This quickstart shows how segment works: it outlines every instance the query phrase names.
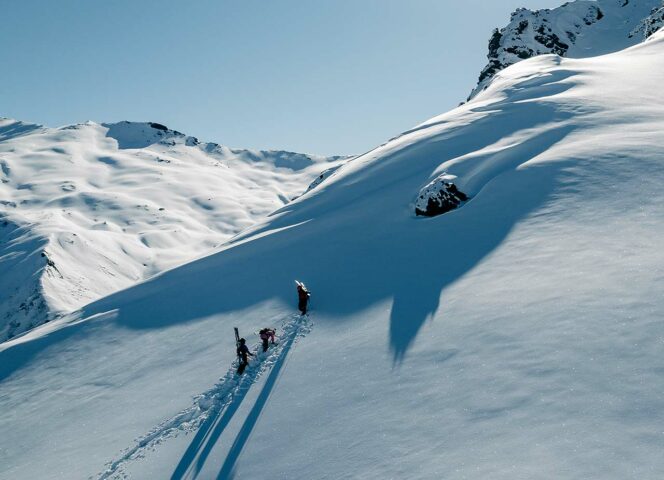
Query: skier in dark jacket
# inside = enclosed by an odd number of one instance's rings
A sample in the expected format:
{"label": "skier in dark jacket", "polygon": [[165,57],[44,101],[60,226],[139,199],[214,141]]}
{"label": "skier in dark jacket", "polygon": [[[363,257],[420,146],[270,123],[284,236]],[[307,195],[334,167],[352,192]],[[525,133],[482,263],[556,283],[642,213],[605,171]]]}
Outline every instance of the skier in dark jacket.
{"label": "skier in dark jacket", "polygon": [[237,348],[237,354],[240,360],[240,363],[238,367],[238,374],[241,375],[248,364],[248,356],[254,356],[249,350],[246,345],[246,341],[244,338],[240,338],[239,342],[239,346]]}
{"label": "skier in dark jacket", "polygon": [[307,311],[308,302],[310,295],[310,293],[303,284],[299,283],[297,284],[298,300],[298,307],[302,315],[305,315]]}

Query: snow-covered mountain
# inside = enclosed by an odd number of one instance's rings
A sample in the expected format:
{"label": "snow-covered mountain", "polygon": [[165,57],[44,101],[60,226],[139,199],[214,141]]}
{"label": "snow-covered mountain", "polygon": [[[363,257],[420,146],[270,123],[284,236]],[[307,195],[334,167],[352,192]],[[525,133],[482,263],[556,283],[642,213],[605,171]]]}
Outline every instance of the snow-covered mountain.
{"label": "snow-covered mountain", "polygon": [[533,11],[525,8],[518,9],[512,14],[510,22],[506,27],[494,31],[489,42],[488,63],[481,72],[478,85],[471,94],[470,99],[488,85],[495,74],[508,66],[529,58],[544,54],[553,54],[573,58],[585,58],[617,51],[639,43],[648,38],[664,24],[664,2],[660,0],[576,0],[554,9],[545,9]]}
{"label": "snow-covered mountain", "polygon": [[338,165],[343,159],[318,157],[288,152],[236,150],[212,143],[204,143],[156,123],[125,122],[102,125],[90,123],[51,129],[4,118],[0,123],[0,246],[0,341],[10,338],[46,321],[209,251],[301,193],[325,170]]}
{"label": "snow-covered mountain", "polygon": [[[664,144],[660,138],[664,125],[664,31],[635,46],[599,57],[576,59],[544,54],[507,67],[467,104],[427,121],[329,173],[313,189],[223,244],[211,255],[164,272],[140,284],[104,298],[0,346],[0,478],[334,479],[338,478],[481,479],[659,479],[664,468],[662,429],[664,418],[664,296]],[[243,378],[234,375],[234,326],[255,345],[257,329],[276,325],[281,343],[255,358]],[[296,316],[294,279],[304,280],[313,291],[310,317]]]}

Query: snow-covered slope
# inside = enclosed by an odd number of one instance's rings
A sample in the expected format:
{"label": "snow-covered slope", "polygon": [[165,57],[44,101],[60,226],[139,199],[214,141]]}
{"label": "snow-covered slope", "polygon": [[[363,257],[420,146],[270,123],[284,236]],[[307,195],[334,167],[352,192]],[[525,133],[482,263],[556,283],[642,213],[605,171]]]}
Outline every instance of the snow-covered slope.
{"label": "snow-covered slope", "polygon": [[496,29],[489,42],[488,63],[481,72],[478,85],[471,94],[471,98],[484,88],[497,72],[517,62],[543,54],[553,54],[574,58],[585,58],[618,51],[641,42],[650,37],[661,26],[664,15],[664,3],[660,0],[575,0],[554,9],[546,9],[534,11],[524,8],[518,9],[513,13],[509,24],[500,30]]}
{"label": "snow-covered slope", "polygon": [[[664,421],[664,297],[664,144],[660,136],[664,126],[664,35],[660,31],[647,42],[615,54],[586,59],[569,59],[548,55],[521,62],[500,72],[487,88],[467,104],[427,122],[343,166],[314,189],[220,248],[215,254],[161,274],[151,280],[86,306],[77,316],[60,319],[0,346],[0,478],[215,478],[334,479],[340,478],[477,479],[659,479],[664,468],[662,425]],[[268,324],[278,327],[282,342],[238,380],[229,369],[234,358],[233,326],[254,343],[253,331]],[[430,219],[414,214],[419,192],[439,177],[454,184],[471,199],[454,210]],[[294,316],[294,277],[307,282],[313,293],[311,317],[303,321]]]}
{"label": "snow-covered slope", "polygon": [[287,152],[234,150],[216,144],[204,143],[155,123],[124,122],[105,125],[90,123],[53,129],[6,119],[0,121],[0,234],[3,241],[0,247],[0,342],[50,319],[209,251],[301,193],[324,170],[340,163],[340,158],[325,158]]}

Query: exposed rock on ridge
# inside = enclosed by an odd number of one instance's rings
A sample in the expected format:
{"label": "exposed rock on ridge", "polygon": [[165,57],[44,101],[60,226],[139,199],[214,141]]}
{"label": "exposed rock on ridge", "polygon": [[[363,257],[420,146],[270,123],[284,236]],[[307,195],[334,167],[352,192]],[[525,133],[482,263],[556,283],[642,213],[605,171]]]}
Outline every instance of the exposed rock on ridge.
{"label": "exposed rock on ridge", "polygon": [[618,51],[638,43],[649,37],[664,24],[664,5],[662,0],[600,0],[596,1],[578,0],[564,4],[558,8],[533,11],[523,8],[516,10],[512,15],[509,24],[504,28],[494,30],[489,42],[488,63],[480,73],[478,86],[471,92],[470,99],[484,89],[498,72],[509,66],[525,59],[544,54],[552,54],[574,58],[584,58]]}

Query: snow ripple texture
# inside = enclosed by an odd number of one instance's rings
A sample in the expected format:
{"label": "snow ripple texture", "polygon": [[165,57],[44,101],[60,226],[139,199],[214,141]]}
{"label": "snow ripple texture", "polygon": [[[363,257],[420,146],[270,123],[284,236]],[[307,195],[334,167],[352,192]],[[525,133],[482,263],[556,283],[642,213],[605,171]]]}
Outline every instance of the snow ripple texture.
{"label": "snow ripple texture", "polygon": [[263,374],[271,370],[286,348],[310,332],[312,325],[308,316],[294,315],[282,323],[277,345],[272,346],[266,353],[259,352],[261,345],[257,344],[251,349],[255,356],[242,376],[237,376],[238,360],[236,359],[226,373],[214,387],[205,392],[194,397],[192,405],[171,418],[163,422],[145,435],[137,439],[134,446],[124,451],[120,457],[106,464],[107,469],[99,474],[98,480],[117,478],[129,478],[122,470],[128,462],[142,458],[150,451],[166,440],[184,432],[195,432],[209,417],[218,415],[237,399],[242,398],[252,385],[256,383]]}

